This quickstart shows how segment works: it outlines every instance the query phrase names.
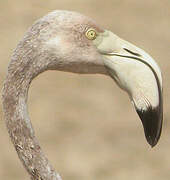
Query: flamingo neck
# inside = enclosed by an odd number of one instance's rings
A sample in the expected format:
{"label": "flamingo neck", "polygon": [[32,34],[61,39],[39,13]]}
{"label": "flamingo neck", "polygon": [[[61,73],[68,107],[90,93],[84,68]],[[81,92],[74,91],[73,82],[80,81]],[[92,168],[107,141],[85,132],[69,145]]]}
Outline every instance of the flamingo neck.
{"label": "flamingo neck", "polygon": [[40,69],[37,71],[30,68],[29,64],[25,64],[21,63],[17,64],[13,59],[10,64],[8,69],[8,73],[3,89],[3,105],[4,113],[6,124],[10,137],[17,152],[19,157],[27,171],[31,177],[31,179],[38,180],[61,180],[58,175],[54,170],[52,166],[50,165],[48,160],[43,153],[36,137],[35,136],[34,130],[28,114],[27,107],[27,99],[29,87],[32,79],[45,69]]}

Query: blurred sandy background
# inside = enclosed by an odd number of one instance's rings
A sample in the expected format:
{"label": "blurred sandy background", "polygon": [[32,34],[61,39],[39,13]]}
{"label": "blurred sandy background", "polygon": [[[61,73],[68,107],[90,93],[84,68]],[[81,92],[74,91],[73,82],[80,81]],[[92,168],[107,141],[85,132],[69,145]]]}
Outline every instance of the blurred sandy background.
{"label": "blurred sandy background", "polygon": [[[47,72],[41,75],[33,81],[29,94],[29,111],[37,135],[45,152],[56,169],[62,176],[64,180],[145,180],[169,180],[170,178],[170,114],[169,110],[170,106],[170,89],[169,85],[170,81],[170,0],[109,0],[104,1],[94,0],[50,0],[46,1],[40,0],[0,0],[0,89],[5,77],[7,67],[13,50],[16,46],[18,41],[22,38],[24,33],[35,20],[55,9],[64,9],[78,11],[93,18],[102,26],[113,31],[121,37],[135,44],[150,53],[156,60],[162,69],[164,80],[164,123],[162,136],[158,144],[155,148],[151,149],[145,140],[142,125],[126,94],[120,90],[110,78],[99,75],[81,75],[59,72]],[[8,136],[2,115],[2,107],[0,109],[0,179],[7,180],[29,180],[28,176],[21,164],[12,145]]]}

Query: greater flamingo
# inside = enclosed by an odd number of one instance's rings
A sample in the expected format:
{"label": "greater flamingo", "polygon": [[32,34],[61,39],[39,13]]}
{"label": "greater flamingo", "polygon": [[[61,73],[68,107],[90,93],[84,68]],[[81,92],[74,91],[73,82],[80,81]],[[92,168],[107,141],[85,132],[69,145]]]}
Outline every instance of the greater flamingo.
{"label": "greater flamingo", "polygon": [[30,120],[28,115],[27,106],[27,98],[29,87],[31,82],[36,76],[45,71],[50,70],[66,71],[75,73],[90,74],[100,73],[112,77],[121,88],[127,92],[143,124],[145,135],[148,142],[151,146],[155,146],[160,137],[161,132],[163,115],[162,94],[162,78],[160,70],[158,66],[155,62],[147,53],[128,42],[120,38],[111,32],[100,27],[92,20],[85,16],[75,12],[57,10],[50,13],[37,21],[26,33],[24,37],[19,43],[13,54],[12,59],[9,65],[6,79],[4,83],[2,95],[4,115],[9,134],[19,157],[32,179],[40,180],[61,180],[60,176],[56,173],[43,153],[36,137]]}

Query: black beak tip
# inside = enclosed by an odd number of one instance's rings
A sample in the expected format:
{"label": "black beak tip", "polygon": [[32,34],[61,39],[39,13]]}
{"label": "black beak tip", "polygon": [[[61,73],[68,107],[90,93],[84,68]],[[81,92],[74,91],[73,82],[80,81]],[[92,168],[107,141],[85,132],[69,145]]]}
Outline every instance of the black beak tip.
{"label": "black beak tip", "polygon": [[148,110],[143,111],[136,109],[137,112],[142,122],[144,129],[146,139],[149,144],[153,147],[158,143],[161,134],[162,126],[162,122],[163,120],[162,109],[159,107],[154,108],[150,107],[146,109]]}
{"label": "black beak tip", "polygon": [[150,145],[152,148],[157,144],[159,139],[155,138],[157,137],[146,136],[146,133],[145,136],[147,140],[147,141]]}

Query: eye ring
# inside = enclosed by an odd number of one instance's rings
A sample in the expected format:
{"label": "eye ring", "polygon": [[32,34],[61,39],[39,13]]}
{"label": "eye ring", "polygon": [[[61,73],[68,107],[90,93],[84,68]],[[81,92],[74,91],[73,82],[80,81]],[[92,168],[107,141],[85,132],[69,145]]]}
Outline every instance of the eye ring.
{"label": "eye ring", "polygon": [[88,39],[91,40],[95,40],[97,36],[97,31],[96,33],[95,29],[91,28],[87,30],[85,34]]}

